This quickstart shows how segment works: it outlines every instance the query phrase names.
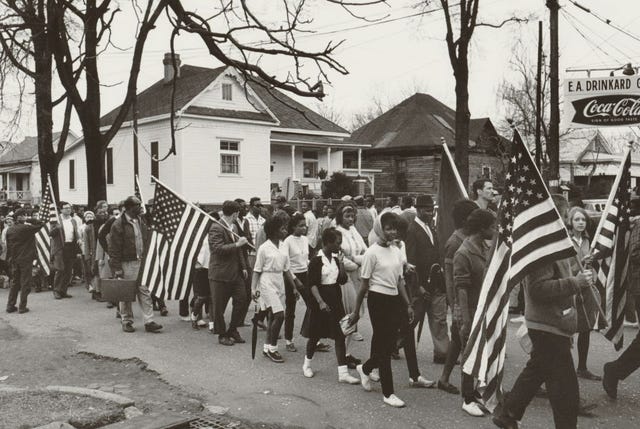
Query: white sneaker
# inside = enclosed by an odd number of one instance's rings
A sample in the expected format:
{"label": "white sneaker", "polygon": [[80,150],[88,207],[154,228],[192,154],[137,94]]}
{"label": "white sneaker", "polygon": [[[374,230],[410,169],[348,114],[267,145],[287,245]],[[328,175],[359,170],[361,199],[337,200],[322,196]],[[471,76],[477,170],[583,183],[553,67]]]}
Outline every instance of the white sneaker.
{"label": "white sneaker", "polygon": [[372,389],[370,380],[369,376],[364,373],[362,364],[356,366],[356,368],[360,376],[360,382],[365,391],[371,391]]}
{"label": "white sneaker", "polygon": [[201,319],[200,318],[197,322],[197,326],[202,327],[204,327],[208,325],[208,324],[205,320]]}
{"label": "white sneaker", "polygon": [[383,395],[383,399],[384,403],[393,407],[400,408],[405,407],[405,402],[403,401],[394,394],[392,394],[388,397],[384,397]]}
{"label": "white sneaker", "polygon": [[426,379],[420,375],[416,380],[410,378],[410,382],[412,387],[425,388],[430,388],[434,387],[435,383],[435,381],[431,381]]}
{"label": "white sneaker", "polygon": [[343,365],[345,366],[339,366],[338,369],[338,381],[341,383],[353,384],[357,384],[361,382],[360,381],[359,379],[354,377],[349,374],[347,365]]}
{"label": "white sneaker", "polygon": [[180,316],[180,319],[183,321],[190,322],[191,320],[191,316]]}
{"label": "white sneaker", "polygon": [[481,409],[478,403],[474,402],[467,403],[463,400],[462,408],[465,412],[472,416],[477,417],[483,417],[484,413]]}
{"label": "white sneaker", "polygon": [[303,370],[303,375],[307,378],[311,378],[314,376],[314,372],[311,368],[310,366],[305,365],[304,364],[302,368]]}
{"label": "white sneaker", "polygon": [[376,367],[375,369],[373,369],[369,375],[369,379],[374,382],[379,382],[380,380],[379,371]]}

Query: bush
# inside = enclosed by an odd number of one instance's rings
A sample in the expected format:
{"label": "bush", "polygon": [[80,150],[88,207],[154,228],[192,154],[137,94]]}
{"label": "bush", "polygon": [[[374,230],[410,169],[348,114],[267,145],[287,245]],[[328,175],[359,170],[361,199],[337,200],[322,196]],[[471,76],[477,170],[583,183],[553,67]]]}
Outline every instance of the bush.
{"label": "bush", "polygon": [[322,193],[323,198],[340,198],[346,195],[352,195],[354,186],[353,179],[342,172],[334,172],[328,181],[323,182]]}

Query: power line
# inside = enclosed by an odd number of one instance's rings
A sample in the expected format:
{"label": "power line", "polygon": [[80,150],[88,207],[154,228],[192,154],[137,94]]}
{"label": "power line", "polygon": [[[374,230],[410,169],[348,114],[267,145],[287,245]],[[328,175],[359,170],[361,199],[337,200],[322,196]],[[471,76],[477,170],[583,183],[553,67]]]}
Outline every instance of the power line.
{"label": "power line", "polygon": [[610,19],[604,18],[598,14],[592,11],[591,9],[584,6],[574,0],[569,0],[574,6],[592,15],[599,20],[626,35],[632,38],[637,41],[640,41],[640,37],[613,23]]}

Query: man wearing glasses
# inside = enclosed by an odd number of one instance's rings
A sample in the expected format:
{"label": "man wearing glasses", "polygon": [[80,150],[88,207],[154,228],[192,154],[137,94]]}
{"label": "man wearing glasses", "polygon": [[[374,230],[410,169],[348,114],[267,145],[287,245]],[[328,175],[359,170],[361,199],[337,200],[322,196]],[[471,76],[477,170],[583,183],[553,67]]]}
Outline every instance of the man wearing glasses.
{"label": "man wearing glasses", "polygon": [[67,291],[70,284],[74,263],[77,255],[80,251],[81,240],[78,222],[72,215],[72,205],[66,202],[60,202],[60,223],[55,223],[50,232],[51,240],[51,251],[53,266],[55,270],[54,285],[54,299],[71,298]]}

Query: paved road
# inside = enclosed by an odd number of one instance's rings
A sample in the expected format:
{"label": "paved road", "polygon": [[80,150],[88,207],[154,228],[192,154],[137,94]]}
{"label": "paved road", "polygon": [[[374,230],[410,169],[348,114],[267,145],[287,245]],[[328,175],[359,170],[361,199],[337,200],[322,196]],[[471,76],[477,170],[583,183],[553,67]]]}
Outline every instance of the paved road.
{"label": "paved road", "polygon": [[[166,327],[161,334],[148,334],[143,331],[138,306],[134,306],[137,331],[131,335],[122,332],[112,310],[91,300],[82,286],[70,288],[73,299],[53,300],[50,293],[31,294],[29,305],[32,311],[24,315],[0,313],[0,317],[25,335],[25,342],[31,337],[56,339],[63,332],[73,332],[77,350],[120,358],[137,357],[145,361],[168,382],[205,397],[208,403],[228,407],[232,415],[251,420],[314,428],[493,428],[490,418],[470,418],[460,408],[461,398],[433,389],[415,389],[408,386],[408,376],[404,359],[393,362],[396,394],[408,403],[407,409],[393,409],[383,404],[380,386],[375,386],[373,393],[364,392],[359,385],[351,386],[337,383],[337,371],[333,353],[319,353],[314,360],[315,377],[309,380],[301,374],[303,339],[297,338],[297,345],[301,350],[296,353],[282,352],[287,362],[277,365],[260,356],[251,361],[249,344],[226,347],[217,344],[216,338],[205,330],[193,331],[188,323],[177,318],[177,303],[171,303],[169,317],[156,319]],[[640,427],[640,374],[634,374],[620,386],[618,402],[610,402],[597,382],[580,381],[582,398],[598,404],[595,419],[580,418],[579,426],[585,428],[625,428]],[[510,388],[526,359],[515,339],[516,324],[510,324],[505,379],[506,389]],[[522,421],[522,428],[552,428],[551,410],[546,399],[535,398]],[[603,363],[616,355],[611,345],[598,334],[593,334],[588,367],[594,372],[601,373]],[[437,378],[443,366],[431,364],[432,346],[427,332],[419,346],[418,355],[423,374],[428,378]],[[357,344],[356,357],[368,355],[368,344],[371,334],[368,320],[363,320],[361,329],[366,341]],[[300,323],[305,308],[301,303],[295,323]],[[6,303],[7,290],[0,290],[0,302]],[[246,339],[250,338],[250,328],[242,328],[241,333]],[[455,369],[452,382],[459,383],[459,370]],[[625,336],[632,338],[637,332],[629,327]],[[265,337],[261,332],[259,346]]]}

